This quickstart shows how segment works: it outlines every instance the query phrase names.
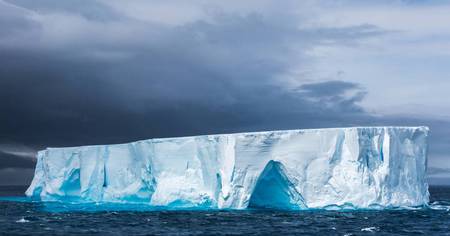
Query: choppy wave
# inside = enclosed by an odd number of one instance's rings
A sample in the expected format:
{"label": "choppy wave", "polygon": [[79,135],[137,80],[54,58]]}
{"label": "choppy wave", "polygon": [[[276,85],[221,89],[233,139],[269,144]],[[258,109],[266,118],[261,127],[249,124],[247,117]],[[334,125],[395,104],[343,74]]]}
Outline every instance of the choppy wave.
{"label": "choppy wave", "polygon": [[[121,211],[206,211],[233,210],[231,209],[219,209],[199,207],[189,207],[191,208],[181,207],[153,206],[149,204],[141,203],[117,202],[101,202],[57,201],[50,201],[44,202],[26,197],[0,197],[0,201],[8,201],[29,203],[33,204],[42,210],[52,212],[71,212],[69,211],[80,212]],[[237,211],[257,211],[266,210],[289,211],[344,211],[394,211],[399,210],[414,211],[423,210],[446,211],[450,211],[450,201],[434,201],[426,205],[419,206],[387,207],[375,204],[365,208],[360,208],[348,203],[340,205],[335,204],[326,206],[322,208],[292,209],[286,209],[250,208]]]}
{"label": "choppy wave", "polygon": [[100,235],[140,235],[144,234],[157,235],[231,235],[235,234],[252,235],[296,235],[300,234],[315,235],[407,235],[414,234],[437,235],[449,235],[450,229],[450,187],[430,187],[431,201],[425,206],[402,208],[385,208],[375,205],[368,209],[359,209],[347,204],[339,206],[335,205],[320,209],[294,210],[257,209],[235,210],[216,210],[198,208],[192,209],[158,208],[143,204],[117,203],[43,202],[24,197],[0,197],[0,235],[21,235],[26,234],[49,235],[95,234]]}

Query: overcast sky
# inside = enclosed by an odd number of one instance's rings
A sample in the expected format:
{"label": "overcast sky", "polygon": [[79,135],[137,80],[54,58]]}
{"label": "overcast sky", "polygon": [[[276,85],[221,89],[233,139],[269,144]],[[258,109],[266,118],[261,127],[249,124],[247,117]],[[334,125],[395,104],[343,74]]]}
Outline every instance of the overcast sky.
{"label": "overcast sky", "polygon": [[230,132],[371,125],[428,125],[431,129],[429,156],[430,182],[442,184],[450,183],[450,98],[450,1],[436,0],[350,1],[288,1],[266,0],[235,1],[177,0],[130,1],[108,0],[0,0],[0,184],[28,184],[33,173],[35,151],[46,147],[117,143],[149,138]]}

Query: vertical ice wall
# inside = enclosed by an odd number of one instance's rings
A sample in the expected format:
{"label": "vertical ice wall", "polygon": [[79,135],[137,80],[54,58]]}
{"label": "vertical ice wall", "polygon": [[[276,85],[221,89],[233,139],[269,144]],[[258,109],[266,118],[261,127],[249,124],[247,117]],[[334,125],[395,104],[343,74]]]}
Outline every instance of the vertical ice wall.
{"label": "vertical ice wall", "polygon": [[428,129],[424,127],[358,127],[347,128],[273,131],[144,140],[127,144],[90,146],[66,148],[49,148],[38,153],[35,177],[26,194],[45,201],[49,200],[123,202],[144,202],[155,206],[220,208],[241,209],[248,207],[268,207],[300,209],[350,204],[356,207],[414,206],[428,203],[428,186],[425,179]]}

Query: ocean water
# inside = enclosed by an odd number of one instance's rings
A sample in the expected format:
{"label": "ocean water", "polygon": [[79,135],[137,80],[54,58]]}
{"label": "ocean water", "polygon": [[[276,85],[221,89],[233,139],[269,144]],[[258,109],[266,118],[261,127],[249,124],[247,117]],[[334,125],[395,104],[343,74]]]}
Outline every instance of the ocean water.
{"label": "ocean water", "polygon": [[402,209],[376,210],[323,210],[297,211],[257,210],[225,211],[210,211],[192,210],[172,211],[150,208],[139,205],[132,206],[114,205],[89,205],[33,202],[21,196],[24,187],[16,187],[0,188],[0,235],[62,235],[77,234],[100,235],[153,235],[157,234],[172,235],[289,235],[297,234],[314,235],[450,235],[450,187],[436,187],[430,187],[431,199],[429,207]]}

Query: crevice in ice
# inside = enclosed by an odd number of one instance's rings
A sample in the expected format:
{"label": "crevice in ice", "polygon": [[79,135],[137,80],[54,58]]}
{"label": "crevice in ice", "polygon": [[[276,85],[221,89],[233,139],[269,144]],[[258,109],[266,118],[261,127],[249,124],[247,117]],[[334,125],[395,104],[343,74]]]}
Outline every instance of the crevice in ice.
{"label": "crevice in ice", "polygon": [[342,160],[342,154],[344,145],[345,137],[345,132],[341,131],[338,135],[336,140],[335,149],[335,150],[329,163],[330,163],[329,173],[328,174],[328,178],[327,183],[328,181],[329,185],[334,192],[337,193],[337,191],[333,188],[333,184],[330,184],[330,181],[333,177],[333,175],[335,168],[339,165]]}
{"label": "crevice in ice", "polygon": [[78,169],[74,169],[64,181],[64,182],[60,189],[63,193],[64,191],[65,196],[79,196],[80,194],[81,189],[80,180],[80,170]]}
{"label": "crevice in ice", "polygon": [[108,186],[108,178],[107,167],[106,167],[109,154],[109,149],[106,145],[103,158],[103,175],[104,173],[103,178],[103,188],[107,188]]}
{"label": "crevice in ice", "polygon": [[345,134],[342,130],[338,135],[336,141],[335,150],[332,157],[330,161],[331,166],[334,167],[335,167],[337,163],[339,163],[342,157],[343,143],[344,145],[345,135]]}
{"label": "crevice in ice", "polygon": [[105,163],[103,166],[103,183],[102,187],[105,188],[107,187],[107,177]]}
{"label": "crevice in ice", "polygon": [[380,154],[380,158],[381,162],[384,162],[384,160],[383,147],[385,135],[385,132],[387,132],[384,128],[381,134],[380,133],[378,144],[379,142],[380,150],[379,148],[380,152],[379,150]]}
{"label": "crevice in ice", "polygon": [[295,187],[287,177],[283,165],[279,162],[270,160],[259,177],[253,192],[250,198],[248,208],[265,208],[288,209],[302,209],[307,207],[301,194],[296,191]]}
{"label": "crevice in ice", "polygon": [[217,185],[215,191],[215,199],[219,199],[222,188],[222,179],[220,174],[218,172],[216,175],[216,181]]}

